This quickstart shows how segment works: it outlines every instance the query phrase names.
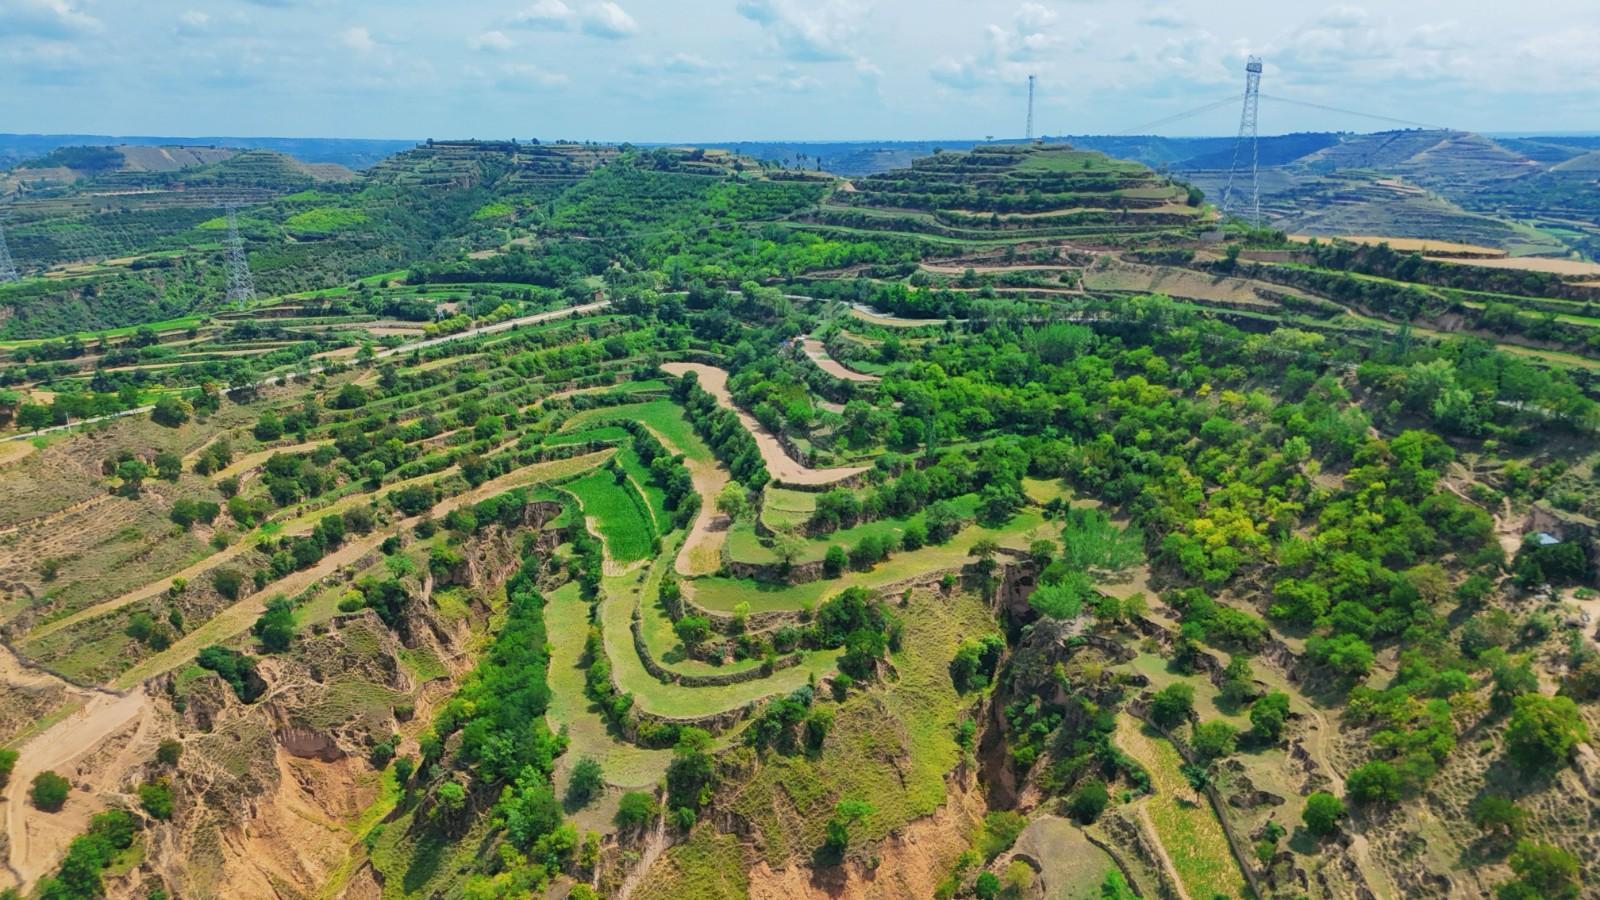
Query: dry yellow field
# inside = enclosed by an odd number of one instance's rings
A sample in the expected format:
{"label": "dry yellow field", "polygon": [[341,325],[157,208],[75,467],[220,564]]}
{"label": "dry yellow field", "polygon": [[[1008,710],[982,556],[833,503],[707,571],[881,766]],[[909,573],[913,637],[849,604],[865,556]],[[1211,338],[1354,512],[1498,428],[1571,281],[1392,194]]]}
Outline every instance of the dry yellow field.
{"label": "dry yellow field", "polygon": [[1395,251],[1449,254],[1468,254],[1499,258],[1506,257],[1506,251],[1499,248],[1438,240],[1360,235],[1330,237],[1306,235],[1291,235],[1290,240],[1304,243],[1314,239],[1321,241],[1337,240],[1371,246],[1386,243]]}
{"label": "dry yellow field", "polygon": [[1436,261],[1489,268],[1521,270],[1565,276],[1600,276],[1600,264],[1579,260],[1538,257],[1497,258],[1493,259],[1465,259],[1427,257]]}

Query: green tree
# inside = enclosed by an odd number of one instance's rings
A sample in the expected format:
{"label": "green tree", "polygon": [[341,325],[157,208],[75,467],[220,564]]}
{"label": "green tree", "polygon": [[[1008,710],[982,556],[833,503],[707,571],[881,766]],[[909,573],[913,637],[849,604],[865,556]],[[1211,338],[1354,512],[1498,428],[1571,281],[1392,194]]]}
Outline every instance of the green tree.
{"label": "green tree", "polygon": [[1225,721],[1218,720],[1194,725],[1192,733],[1191,743],[1196,753],[1204,760],[1212,760],[1227,756],[1233,753],[1236,747],[1237,729]]}
{"label": "green tree", "polygon": [[137,792],[142,808],[155,819],[164,821],[171,818],[174,808],[174,799],[170,784],[165,778],[140,785]]}
{"label": "green tree", "polygon": [[1548,771],[1566,764],[1572,748],[1578,743],[1587,739],[1588,732],[1574,701],[1567,697],[1548,697],[1533,692],[1516,697],[1506,733],[1507,754],[1523,768],[1539,771]]}
{"label": "green tree", "polygon": [[715,503],[718,511],[729,518],[736,520],[740,519],[750,510],[745,489],[736,482],[728,482],[717,495]]}
{"label": "green tree", "polygon": [[187,422],[193,411],[192,406],[185,400],[177,396],[169,394],[163,396],[157,400],[151,414],[152,421],[167,427],[176,428]]}
{"label": "green tree", "polygon": [[1396,802],[1400,799],[1402,780],[1398,772],[1387,762],[1380,760],[1374,760],[1360,766],[1350,772],[1346,780],[1346,791],[1349,796],[1360,803]]}
{"label": "green tree", "polygon": [[657,812],[657,804],[654,796],[648,792],[632,791],[626,793],[620,798],[618,810],[615,816],[615,822],[622,831],[632,831],[642,829],[655,819]]}
{"label": "green tree", "polygon": [[1175,682],[1157,692],[1152,698],[1149,705],[1149,715],[1155,723],[1167,728],[1172,728],[1188,720],[1193,713],[1194,705],[1194,688],[1185,682]]}
{"label": "green tree", "polygon": [[1485,794],[1475,799],[1469,807],[1469,814],[1474,825],[1482,831],[1494,833],[1502,838],[1511,839],[1521,838],[1526,828],[1527,813],[1511,799],[1503,795]]}
{"label": "green tree", "polygon": [[164,480],[171,481],[176,481],[182,472],[182,457],[171,451],[161,451],[155,457],[154,464],[157,475]]}
{"label": "green tree", "polygon": [[1323,837],[1333,834],[1338,828],[1338,822],[1346,813],[1343,802],[1330,793],[1319,791],[1312,794],[1307,798],[1302,815],[1303,820],[1309,832],[1319,837]]}
{"label": "green tree", "polygon": [[1067,803],[1067,812],[1081,824],[1089,824],[1096,820],[1109,803],[1109,794],[1105,783],[1097,778],[1091,778],[1079,785],[1070,796]]}
{"label": "green tree", "polygon": [[459,783],[455,781],[446,781],[436,790],[437,804],[434,812],[436,816],[449,818],[458,814],[465,808],[466,798],[465,788]]}
{"label": "green tree", "polygon": [[1522,839],[1518,843],[1509,860],[1510,866],[1517,877],[1516,881],[1503,884],[1497,888],[1497,896],[1503,900],[1573,900],[1581,895],[1578,859],[1558,847]]}
{"label": "green tree", "polygon": [[0,748],[0,788],[8,783],[19,756],[19,751],[12,748]]}
{"label": "green tree", "polygon": [[842,856],[849,844],[851,826],[875,812],[875,808],[865,800],[847,799],[839,801],[836,805],[834,813],[825,826],[826,836],[826,848],[836,857]]}
{"label": "green tree", "polygon": [[35,807],[48,812],[58,812],[65,803],[71,788],[70,782],[64,777],[47,769],[35,776],[30,789],[30,799]]}
{"label": "green tree", "polygon": [[274,597],[268,604],[265,611],[254,624],[252,631],[257,638],[264,652],[273,653],[283,652],[288,649],[295,633],[294,606],[286,597]]}
{"label": "green tree", "polygon": [[603,770],[599,760],[586,756],[579,759],[575,765],[570,778],[566,795],[566,800],[569,805],[575,807],[585,806],[601,793],[604,787]]}

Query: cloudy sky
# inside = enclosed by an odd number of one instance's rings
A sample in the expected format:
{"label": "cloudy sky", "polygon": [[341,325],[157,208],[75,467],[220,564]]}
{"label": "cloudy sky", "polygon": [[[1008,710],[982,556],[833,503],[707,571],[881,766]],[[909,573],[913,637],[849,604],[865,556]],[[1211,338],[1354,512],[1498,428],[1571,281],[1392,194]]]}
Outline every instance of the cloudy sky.
{"label": "cloudy sky", "polygon": [[[569,138],[642,141],[944,138],[1021,135],[1028,73],[1039,76],[1037,130],[1043,133],[1120,133],[1238,94],[1247,53],[1266,56],[1265,95],[1431,124],[1491,131],[1600,131],[1600,1],[1520,0],[1513,5],[1431,0],[1324,3],[1302,0],[452,0],[0,0],[0,131],[186,135]],[[1267,99],[1262,106],[1262,132],[1383,128],[1382,121]],[[1164,133],[1219,134],[1236,129],[1237,108],[1223,107],[1160,127]]]}

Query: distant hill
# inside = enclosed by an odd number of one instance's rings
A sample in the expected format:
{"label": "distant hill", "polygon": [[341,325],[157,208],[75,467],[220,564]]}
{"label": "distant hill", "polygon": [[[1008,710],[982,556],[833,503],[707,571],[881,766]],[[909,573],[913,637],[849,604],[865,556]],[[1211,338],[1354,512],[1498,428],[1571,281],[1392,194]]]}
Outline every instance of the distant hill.
{"label": "distant hill", "polygon": [[[1594,259],[1600,252],[1600,137],[1581,136],[1496,138],[1471,132],[1416,129],[1371,133],[1313,133],[1261,137],[1259,146],[1263,212],[1269,224],[1292,232],[1322,235],[1375,234],[1489,244],[1519,254],[1565,256],[1577,251]],[[1119,155],[1167,169],[1200,187],[1214,203],[1221,199],[1233,158],[1233,138],[1194,138],[1077,136],[1063,139],[1077,146]]]}
{"label": "distant hill", "polygon": [[271,150],[287,154],[307,163],[331,163],[357,170],[367,168],[393,154],[415,146],[416,141],[325,138],[226,137],[218,136],[173,137],[72,134],[46,135],[0,134],[0,168],[10,168],[27,161],[45,157],[61,148],[90,146],[145,147],[172,146]]}

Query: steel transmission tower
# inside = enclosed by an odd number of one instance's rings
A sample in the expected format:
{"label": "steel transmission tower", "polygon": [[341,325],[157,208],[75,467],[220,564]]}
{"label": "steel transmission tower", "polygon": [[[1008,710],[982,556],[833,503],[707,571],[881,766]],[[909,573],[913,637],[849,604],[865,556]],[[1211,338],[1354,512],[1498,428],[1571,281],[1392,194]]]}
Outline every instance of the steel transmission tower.
{"label": "steel transmission tower", "polygon": [[1234,194],[1235,180],[1239,175],[1242,151],[1248,141],[1250,156],[1250,199],[1246,206],[1250,220],[1256,228],[1261,224],[1260,207],[1258,133],[1258,113],[1263,62],[1260,57],[1250,56],[1247,61],[1246,72],[1247,78],[1240,124],[1236,142],[1233,161],[1222,199],[1221,208],[1224,215],[1231,213],[1238,214],[1240,205]]}
{"label": "steel transmission tower", "polygon": [[227,244],[227,304],[242,306],[256,299],[256,293],[237,219],[237,207],[230,203],[227,208],[228,239]]}
{"label": "steel transmission tower", "polygon": [[5,237],[3,223],[0,223],[0,283],[14,282],[20,280],[20,276],[10,253]]}
{"label": "steel transmission tower", "polygon": [[1036,78],[1031,73],[1028,77],[1028,102],[1025,135],[1027,141],[1032,142],[1034,135],[1034,107],[1035,85]]}

